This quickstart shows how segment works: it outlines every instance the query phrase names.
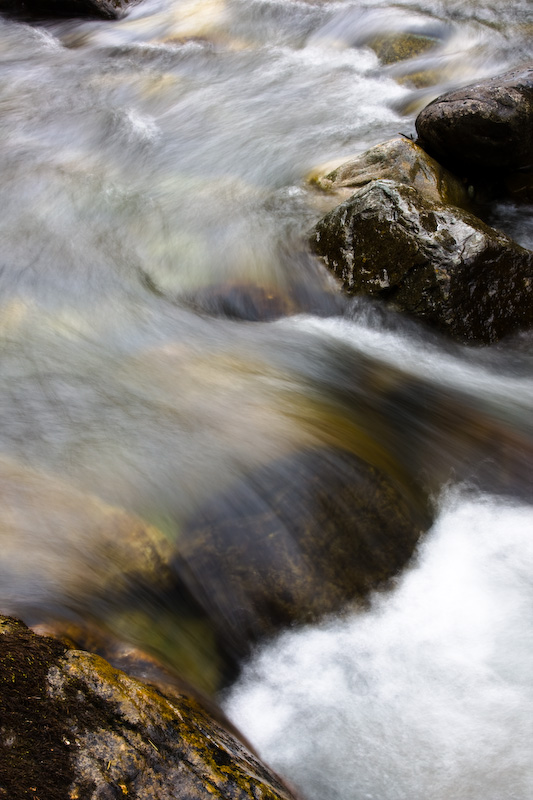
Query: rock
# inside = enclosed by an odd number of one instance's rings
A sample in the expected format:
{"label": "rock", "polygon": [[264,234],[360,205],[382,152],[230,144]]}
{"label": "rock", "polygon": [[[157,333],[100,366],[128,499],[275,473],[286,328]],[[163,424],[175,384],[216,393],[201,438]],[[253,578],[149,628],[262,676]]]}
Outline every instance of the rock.
{"label": "rock", "polygon": [[385,179],[407,184],[413,187],[424,197],[432,201],[447,203],[469,209],[472,203],[466,184],[434,160],[416,143],[405,137],[397,137],[377,145],[325,174],[316,171],[309,179],[311,184],[325,193],[327,197],[321,207],[329,210],[350,197],[359,189],[374,180]]}
{"label": "rock", "polygon": [[407,32],[390,32],[374,37],[368,41],[368,45],[376,54],[382,63],[387,65],[407,60],[421,55],[436,47],[440,42],[436,38],[422,34]]}
{"label": "rock", "polygon": [[338,278],[348,293],[381,296],[396,309],[405,311],[463,342],[493,342],[510,333],[533,326],[533,253],[520,247],[505,235],[489,227],[469,212],[425,199],[411,187],[390,181],[376,181],[362,189],[350,200],[340,205],[318,223],[310,239],[311,246]]}
{"label": "rock", "polygon": [[[219,625],[222,640],[232,644],[238,657],[246,655],[253,643],[291,624],[309,622],[340,609],[350,601],[363,598],[373,589],[394,576],[409,559],[421,533],[431,524],[425,499],[390,459],[389,464],[379,445],[367,442],[365,457],[359,457],[347,450],[323,447],[301,452],[257,471],[205,505],[185,528],[181,553],[186,563],[183,578],[192,594],[202,598],[207,615]],[[345,446],[350,447],[350,439],[357,435],[346,427]]]}
{"label": "rock", "polygon": [[214,796],[239,800],[289,800],[293,796],[276,775],[260,762],[244,744],[219,721],[215,721],[195,698],[176,692],[167,695],[154,686],[143,683],[112,667],[97,655],[70,649],[56,640],[34,634],[20,621],[0,616],[0,799],[21,800],[29,797],[83,800],[128,797],[134,800],[166,800],[170,797],[211,800]]}
{"label": "rock", "polygon": [[194,292],[185,293],[180,299],[182,303],[189,306],[199,313],[236,320],[259,322],[273,321],[285,316],[306,313],[312,313],[319,316],[325,316],[339,312],[338,297],[333,293],[321,291],[317,288],[303,285],[295,285],[287,288],[274,285],[268,287],[243,283],[229,283],[208,286]]}
{"label": "rock", "polygon": [[30,18],[34,17],[41,18],[74,17],[82,16],[99,17],[106,19],[118,19],[126,14],[130,6],[134,4],[135,0],[4,0],[1,5],[2,9],[24,18]]}
{"label": "rock", "polygon": [[529,66],[443,94],[437,98],[422,110],[416,121],[419,144],[435,158],[456,172],[476,175],[491,169],[496,175],[524,169],[529,171],[533,170],[533,137],[531,133],[533,126],[533,66]]}
{"label": "rock", "polygon": [[104,638],[133,643],[152,653],[202,690],[212,692],[221,685],[223,675],[234,668],[224,664],[211,625],[170,568],[176,552],[169,538],[161,529],[118,507],[109,505],[89,493],[82,492],[56,477],[24,467],[4,457],[0,459],[0,608],[25,617],[32,625],[50,621],[76,622],[86,628],[96,625]]}

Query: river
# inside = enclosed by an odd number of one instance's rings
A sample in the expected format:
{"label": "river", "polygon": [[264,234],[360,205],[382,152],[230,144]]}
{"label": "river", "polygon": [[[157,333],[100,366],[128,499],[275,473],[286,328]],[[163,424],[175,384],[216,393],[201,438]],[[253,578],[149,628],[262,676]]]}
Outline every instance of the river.
{"label": "river", "polygon": [[[115,544],[127,514],[149,522],[160,535],[190,594],[178,607],[219,613],[229,640],[253,613],[253,599],[234,590],[232,575],[198,567],[187,549],[190,521],[216,497],[239,496],[230,502],[233,520],[277,514],[273,493],[283,486],[294,518],[309,513],[312,480],[327,478],[324,460],[294,471],[300,453],[342,447],[395,477],[415,505],[419,490],[431,507],[432,522],[409,566],[366,604],[339,608],[340,613],[257,644],[235,683],[221,694],[224,708],[268,762],[300,789],[305,800],[529,800],[533,796],[531,579],[532,569],[533,368],[529,333],[491,347],[462,348],[366,300],[343,300],[320,264],[308,254],[304,239],[321,214],[304,178],[323,163],[337,163],[399,133],[412,137],[417,111],[443,91],[533,60],[533,20],[529,0],[397,0],[143,0],[122,21],[0,19],[0,348],[0,469],[2,476],[0,612],[18,614],[28,622],[96,620],[120,636],[183,666],[175,651],[185,634],[175,607],[152,592],[138,593],[133,612],[126,602],[131,558],[141,573],[151,558],[145,549]],[[532,208],[503,204],[491,209],[493,223],[533,248]],[[378,40],[399,33],[425,37],[430,49],[404,61],[383,64],[376,53]],[[185,655],[204,637],[186,627]],[[201,671],[193,651],[190,680]],[[290,538],[290,524],[275,533]]]}

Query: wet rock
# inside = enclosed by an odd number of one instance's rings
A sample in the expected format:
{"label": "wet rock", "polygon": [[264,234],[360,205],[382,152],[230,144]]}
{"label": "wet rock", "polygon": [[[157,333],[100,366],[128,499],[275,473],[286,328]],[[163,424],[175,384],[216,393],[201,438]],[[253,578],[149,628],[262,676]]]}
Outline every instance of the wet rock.
{"label": "wet rock", "polygon": [[325,174],[318,169],[309,179],[311,184],[326,195],[321,205],[324,210],[333,208],[353,195],[356,191],[374,180],[391,180],[412,186],[424,197],[430,200],[470,208],[472,202],[468,192],[468,186],[427,154],[418,144],[405,137],[396,137],[373,147]]}
{"label": "wet rock", "polygon": [[23,617],[33,625],[51,620],[96,625],[104,638],[134,643],[149,651],[204,691],[211,692],[220,685],[225,668],[210,624],[194,601],[177,581],[171,567],[175,552],[168,533],[123,509],[106,504],[93,495],[81,491],[54,476],[24,467],[4,457],[0,459],[0,608]]}
{"label": "wet rock", "polygon": [[125,15],[130,7],[140,0],[1,0],[0,5],[1,9],[23,18],[29,18],[36,17],[41,19],[46,18],[87,16],[108,19],[118,19]]}
{"label": "wet rock", "polygon": [[200,313],[237,320],[257,322],[268,322],[287,316],[303,313],[311,313],[321,316],[339,313],[338,297],[334,294],[302,285],[296,285],[285,290],[281,285],[268,287],[250,284],[227,284],[209,286],[195,292],[189,292],[180,298],[182,302]]}
{"label": "wet rock", "polygon": [[440,43],[438,39],[422,34],[407,32],[390,32],[372,38],[368,43],[369,47],[373,50],[383,64],[391,64],[407,60],[421,55],[436,47]]}
{"label": "wet rock", "polygon": [[[430,523],[427,505],[418,491],[390,460],[388,464],[378,444],[368,444],[367,459],[340,449],[322,447],[305,451],[257,471],[205,505],[190,522],[185,532],[181,554],[185,558],[190,591],[203,600],[206,611],[219,627],[224,641],[233,646],[238,656],[246,655],[251,643],[295,623],[309,622],[343,607],[347,602],[363,598],[373,589],[394,576],[409,559],[421,533]],[[347,448],[355,432],[345,429],[345,439]],[[368,463],[382,458],[383,468]]]}
{"label": "wet rock", "polygon": [[533,65],[486,80],[482,80],[469,86],[441,95],[422,110],[416,121],[419,144],[434,157],[455,171],[468,174],[476,174],[491,169],[496,179],[500,174],[533,169],[533,138],[530,133],[533,126]]}
{"label": "wet rock", "polygon": [[320,221],[310,239],[311,246],[340,280],[347,293],[380,296],[395,308],[407,312],[464,342],[493,342],[510,333],[533,326],[533,253],[520,247],[505,235],[489,227],[469,212],[425,199],[411,187],[390,181],[376,181],[363,189]]}
{"label": "wet rock", "polygon": [[82,800],[127,797],[140,800],[166,800],[170,797],[205,799],[224,797],[240,800],[291,800],[291,793],[272,772],[256,758],[236,736],[208,714],[198,701],[178,692],[166,694],[154,686],[143,683],[112,667],[97,655],[70,649],[56,640],[35,635],[19,621],[0,616],[0,797],[15,800],[31,797]]}

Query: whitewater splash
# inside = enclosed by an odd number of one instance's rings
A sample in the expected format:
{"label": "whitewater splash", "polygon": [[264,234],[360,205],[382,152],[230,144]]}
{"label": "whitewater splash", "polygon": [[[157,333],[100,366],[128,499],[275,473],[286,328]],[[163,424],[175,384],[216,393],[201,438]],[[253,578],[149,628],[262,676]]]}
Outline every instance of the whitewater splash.
{"label": "whitewater splash", "polygon": [[533,507],[503,503],[493,496],[473,496],[455,491],[444,498],[439,518],[421,548],[416,562],[391,593],[374,596],[371,610],[332,620],[322,626],[289,632],[258,652],[226,700],[226,711],[270,764],[298,786],[308,800],[371,800],[524,800],[533,796],[533,635],[530,622],[533,603]]}

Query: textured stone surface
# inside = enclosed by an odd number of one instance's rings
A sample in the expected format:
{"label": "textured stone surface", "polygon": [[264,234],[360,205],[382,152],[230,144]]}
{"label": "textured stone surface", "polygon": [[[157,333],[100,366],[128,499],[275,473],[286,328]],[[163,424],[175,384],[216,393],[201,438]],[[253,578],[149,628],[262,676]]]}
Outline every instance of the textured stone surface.
{"label": "textured stone surface", "polygon": [[38,636],[16,621],[0,616],[0,797],[12,800],[33,797],[43,800],[104,800],[125,796],[139,800],[167,800],[172,797],[194,800],[221,798],[236,800],[290,800],[291,794],[275,775],[254,756],[236,736],[209,715],[195,699],[179,693],[168,695],[113,668],[102,659],[87,652],[69,649],[54,639]]}
{"label": "textured stone surface", "polygon": [[321,206],[324,211],[333,208],[350,197],[358,190],[374,180],[392,180],[412,186],[427,199],[447,203],[469,209],[471,203],[467,185],[429,156],[418,144],[405,137],[396,137],[373,147],[334,169],[326,172],[318,170],[310,177],[310,183],[324,193]]}
{"label": "textured stone surface", "polygon": [[415,122],[420,145],[437,159],[455,170],[477,171],[489,168],[496,171],[511,171],[533,167],[533,65],[526,67],[441,95],[422,110]]}
{"label": "textured stone surface", "polygon": [[394,307],[409,313],[465,342],[493,342],[509,333],[533,326],[533,255],[468,212],[424,199],[411,187],[390,181],[377,181],[364,188],[350,200],[335,209],[318,223],[310,239],[311,246],[340,280],[347,293],[381,296]]}

